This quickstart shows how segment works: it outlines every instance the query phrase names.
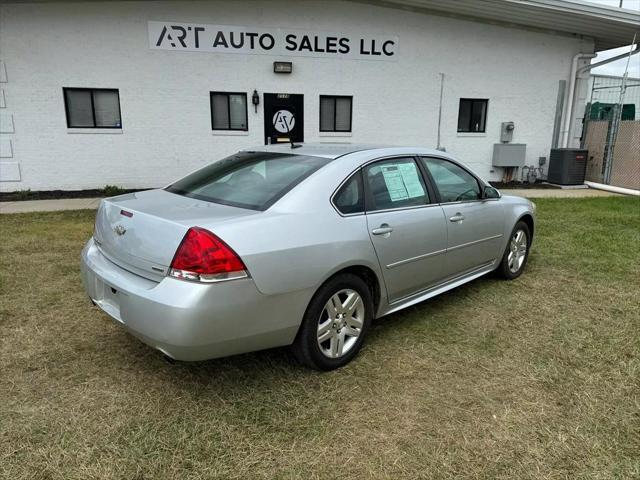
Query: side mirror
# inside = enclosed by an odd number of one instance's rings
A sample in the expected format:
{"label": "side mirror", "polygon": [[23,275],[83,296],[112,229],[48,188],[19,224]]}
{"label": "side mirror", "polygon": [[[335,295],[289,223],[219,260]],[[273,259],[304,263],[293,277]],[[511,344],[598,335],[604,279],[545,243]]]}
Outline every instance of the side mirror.
{"label": "side mirror", "polygon": [[488,185],[484,187],[483,192],[483,199],[491,199],[500,198],[501,196],[500,192],[496,189],[493,187]]}

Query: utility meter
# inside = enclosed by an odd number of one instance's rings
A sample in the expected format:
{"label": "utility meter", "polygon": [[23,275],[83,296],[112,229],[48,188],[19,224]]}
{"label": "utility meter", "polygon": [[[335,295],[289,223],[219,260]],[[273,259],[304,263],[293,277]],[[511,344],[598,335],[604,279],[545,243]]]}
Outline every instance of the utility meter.
{"label": "utility meter", "polygon": [[514,123],[512,122],[502,122],[501,127],[501,134],[500,141],[503,143],[508,143],[512,141],[513,137]]}

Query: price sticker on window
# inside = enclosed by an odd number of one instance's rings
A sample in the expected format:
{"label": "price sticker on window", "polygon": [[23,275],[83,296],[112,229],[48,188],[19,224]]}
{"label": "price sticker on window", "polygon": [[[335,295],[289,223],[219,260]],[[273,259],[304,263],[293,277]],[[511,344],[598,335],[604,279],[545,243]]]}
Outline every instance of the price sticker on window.
{"label": "price sticker on window", "polygon": [[419,174],[414,162],[406,163],[390,164],[381,166],[381,170],[391,201],[399,201],[424,196],[425,192],[420,180]]}

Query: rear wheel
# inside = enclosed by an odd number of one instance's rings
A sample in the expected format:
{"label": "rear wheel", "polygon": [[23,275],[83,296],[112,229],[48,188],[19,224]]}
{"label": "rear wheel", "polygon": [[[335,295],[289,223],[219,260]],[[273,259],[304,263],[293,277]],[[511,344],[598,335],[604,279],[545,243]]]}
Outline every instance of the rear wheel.
{"label": "rear wheel", "polygon": [[497,269],[501,276],[510,280],[519,277],[522,273],[527,262],[530,245],[530,231],[528,225],[524,222],[520,221],[515,225],[505,251],[500,265]]}
{"label": "rear wheel", "polygon": [[371,293],[366,283],[358,276],[351,274],[341,274],[327,281],[314,295],[304,316],[300,330],[292,347],[293,353],[300,362],[312,368],[322,370],[331,370],[345,365],[356,356],[361,347],[373,316],[373,302]]}

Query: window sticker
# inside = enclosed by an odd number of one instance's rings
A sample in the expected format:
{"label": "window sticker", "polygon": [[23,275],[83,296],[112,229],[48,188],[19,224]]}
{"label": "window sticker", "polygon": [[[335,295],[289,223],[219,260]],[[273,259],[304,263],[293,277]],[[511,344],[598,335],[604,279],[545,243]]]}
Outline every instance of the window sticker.
{"label": "window sticker", "polygon": [[380,167],[390,196],[391,201],[399,201],[424,196],[425,193],[420,180],[415,164],[413,162],[407,163],[384,165]]}

